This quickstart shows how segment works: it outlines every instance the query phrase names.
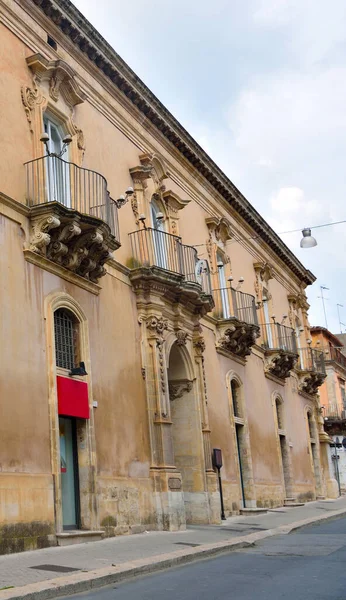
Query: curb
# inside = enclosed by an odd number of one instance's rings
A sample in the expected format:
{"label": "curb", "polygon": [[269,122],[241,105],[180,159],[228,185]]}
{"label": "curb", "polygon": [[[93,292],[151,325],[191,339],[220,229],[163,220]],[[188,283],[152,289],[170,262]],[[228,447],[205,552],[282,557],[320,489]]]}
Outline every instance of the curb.
{"label": "curb", "polygon": [[263,539],[278,535],[288,534],[305,526],[331,520],[346,515],[346,509],[341,509],[330,514],[313,517],[278,527],[225,541],[209,544],[205,544],[199,547],[181,550],[124,563],[118,566],[113,566],[53,579],[12,589],[0,591],[0,600],[49,600],[60,597],[90,591],[141,575],[157,572],[172,567],[188,564],[194,561],[209,558],[221,554],[248,547]]}

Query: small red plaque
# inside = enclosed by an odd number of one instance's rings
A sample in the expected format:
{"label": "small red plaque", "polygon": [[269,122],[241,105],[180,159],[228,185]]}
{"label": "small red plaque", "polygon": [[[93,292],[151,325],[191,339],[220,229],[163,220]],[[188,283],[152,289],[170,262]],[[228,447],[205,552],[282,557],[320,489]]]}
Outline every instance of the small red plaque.
{"label": "small red plaque", "polygon": [[88,386],[85,382],[64,377],[57,376],[58,413],[59,415],[88,419],[90,418],[88,395]]}

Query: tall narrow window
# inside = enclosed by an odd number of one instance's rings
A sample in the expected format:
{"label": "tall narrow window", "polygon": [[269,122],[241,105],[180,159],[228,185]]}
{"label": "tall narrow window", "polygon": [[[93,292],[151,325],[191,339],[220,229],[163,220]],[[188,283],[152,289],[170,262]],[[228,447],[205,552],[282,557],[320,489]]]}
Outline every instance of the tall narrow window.
{"label": "tall narrow window", "polygon": [[152,198],[150,205],[152,225],[153,229],[152,234],[152,239],[155,262],[156,265],[161,268],[174,271],[175,257],[175,245],[176,241],[174,237],[166,234],[164,222],[162,213],[158,204]]}
{"label": "tall narrow window", "polygon": [[66,154],[64,154],[64,159],[58,157],[63,147],[63,133],[61,128],[57,122],[52,119],[49,115],[44,115],[44,129],[49,137],[48,146],[50,156],[47,156],[45,160],[46,164],[46,193],[48,202],[56,201],[69,208],[71,207],[70,174],[70,164],[68,161],[68,148]]}
{"label": "tall narrow window", "polygon": [[55,311],[54,316],[55,343],[56,359],[56,366],[59,367],[70,370],[78,363],[78,324],[73,314],[67,310],[62,308]]}
{"label": "tall narrow window", "polygon": [[235,417],[242,417],[241,410],[240,402],[239,393],[240,392],[239,385],[236,380],[232,379],[231,382],[231,393],[232,399],[233,413]]}
{"label": "tall narrow window", "polygon": [[279,399],[276,399],[275,403],[276,405],[276,409],[277,421],[278,429],[284,429],[283,421],[282,408],[282,404]]}

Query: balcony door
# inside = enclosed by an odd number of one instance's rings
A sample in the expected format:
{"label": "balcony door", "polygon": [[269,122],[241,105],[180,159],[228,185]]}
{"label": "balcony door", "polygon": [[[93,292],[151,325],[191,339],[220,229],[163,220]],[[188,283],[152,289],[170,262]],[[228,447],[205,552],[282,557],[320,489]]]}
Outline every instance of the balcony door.
{"label": "balcony door", "polygon": [[230,318],[230,311],[228,295],[227,285],[225,273],[225,269],[223,261],[220,255],[217,255],[218,275],[220,292],[222,311],[223,318],[226,319]]}
{"label": "balcony door", "polygon": [[269,312],[269,308],[268,301],[266,297],[264,297],[263,300],[263,310],[266,329],[268,347],[271,348],[273,347],[273,338],[270,319]]}
{"label": "balcony door", "polygon": [[300,329],[300,328],[297,323],[296,327],[295,332],[297,348],[298,353],[300,361],[300,367],[303,371],[305,367],[304,360],[304,354],[301,346]]}
{"label": "balcony door", "polygon": [[174,239],[173,236],[169,236],[165,231],[163,219],[158,219],[157,217],[161,212],[159,207],[156,202],[152,199],[150,205],[151,217],[153,232],[152,230],[153,238],[152,236],[153,249],[155,264],[159,267],[169,270],[169,266],[168,255],[170,251],[174,252],[176,248],[168,248],[168,242],[173,243]]}
{"label": "balcony door", "polygon": [[49,152],[51,156],[47,156],[46,161],[46,187],[47,201],[50,202],[56,201],[62,204],[68,208],[71,208],[70,179],[69,165],[68,160],[68,148],[63,160],[58,157],[63,147],[63,134],[61,129],[58,124],[47,115],[44,115],[44,129],[49,137],[48,146]]}

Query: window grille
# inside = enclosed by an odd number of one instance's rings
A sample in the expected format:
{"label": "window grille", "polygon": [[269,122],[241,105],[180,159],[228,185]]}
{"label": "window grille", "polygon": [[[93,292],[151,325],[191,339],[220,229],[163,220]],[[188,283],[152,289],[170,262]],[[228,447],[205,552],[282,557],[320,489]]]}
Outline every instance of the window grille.
{"label": "window grille", "polygon": [[77,332],[75,319],[71,313],[65,309],[58,309],[54,314],[55,341],[56,359],[56,366],[70,370],[77,364],[76,355],[77,346],[76,341],[76,336]]}

